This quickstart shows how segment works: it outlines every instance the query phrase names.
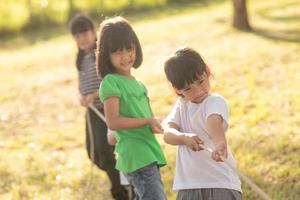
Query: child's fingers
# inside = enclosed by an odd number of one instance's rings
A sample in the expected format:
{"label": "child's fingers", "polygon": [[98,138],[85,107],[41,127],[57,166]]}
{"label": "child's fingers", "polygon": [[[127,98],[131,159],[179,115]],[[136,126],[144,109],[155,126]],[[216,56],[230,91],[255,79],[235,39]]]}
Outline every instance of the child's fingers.
{"label": "child's fingers", "polygon": [[195,138],[197,144],[201,151],[202,150],[205,149],[203,147],[204,143],[197,135]]}
{"label": "child's fingers", "polygon": [[159,124],[158,123],[157,130],[158,130],[160,134],[161,133],[163,132],[163,129],[161,125]]}
{"label": "child's fingers", "polygon": [[198,136],[197,136],[193,137],[193,138],[195,142],[196,147],[197,145],[196,149],[197,147],[197,151],[203,150],[204,149],[203,146],[204,143],[203,142]]}
{"label": "child's fingers", "polygon": [[162,127],[158,120],[159,119],[153,118],[152,117],[151,125],[152,131],[155,133],[163,133],[164,132]]}
{"label": "child's fingers", "polygon": [[217,151],[213,151],[211,155],[212,159],[218,162],[224,161],[227,159]]}
{"label": "child's fingers", "polygon": [[154,133],[163,133],[163,130],[161,126],[154,126],[152,130]]}
{"label": "child's fingers", "polygon": [[222,148],[218,150],[217,151],[217,152],[220,157],[220,159],[224,161],[225,159],[226,161],[227,155],[227,149],[226,148]]}
{"label": "child's fingers", "polygon": [[198,145],[196,143],[192,143],[192,150],[194,151],[198,151]]}
{"label": "child's fingers", "polygon": [[197,147],[196,146],[197,151],[199,151],[205,149],[204,146],[205,148],[204,143],[198,136],[194,136],[192,137],[191,137],[195,143],[195,144]]}
{"label": "child's fingers", "polygon": [[227,158],[227,153],[224,151],[218,153],[219,155],[220,161],[225,161]]}
{"label": "child's fingers", "polygon": [[217,159],[216,152],[214,150],[211,154],[212,159],[216,161],[217,161]]}
{"label": "child's fingers", "polygon": [[192,144],[193,146],[193,150],[195,151],[199,151],[203,149],[198,143],[198,142],[194,140]]}

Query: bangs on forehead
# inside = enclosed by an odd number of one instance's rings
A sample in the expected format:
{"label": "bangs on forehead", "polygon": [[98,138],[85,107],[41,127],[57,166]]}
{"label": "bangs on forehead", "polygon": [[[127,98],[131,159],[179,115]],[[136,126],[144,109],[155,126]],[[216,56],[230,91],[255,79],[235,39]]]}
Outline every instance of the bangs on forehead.
{"label": "bangs on forehead", "polygon": [[172,86],[178,89],[183,89],[188,85],[199,79],[203,74],[205,72],[204,67],[200,67],[202,66],[194,59],[185,57],[178,57],[178,56],[170,59],[167,64],[169,66],[167,69],[168,78],[169,80],[172,84]]}
{"label": "bangs on forehead", "polygon": [[86,32],[90,30],[92,30],[92,26],[91,28],[88,24],[84,23],[80,22],[82,23],[78,23],[74,25],[71,29],[71,32],[74,36],[74,34]]}
{"label": "bangs on forehead", "polygon": [[187,78],[185,82],[185,86],[191,84],[200,79],[203,74],[204,73],[200,74],[200,72],[196,72],[196,73],[191,74],[191,76]]}
{"label": "bangs on forehead", "polygon": [[194,82],[200,79],[200,78],[203,74],[203,72],[198,71],[194,72],[190,71],[187,71],[187,73],[180,74],[176,74],[179,76],[175,77],[174,77],[176,81],[174,81],[173,86],[174,86],[178,89],[183,89]]}
{"label": "bangs on forehead", "polygon": [[132,49],[130,48],[135,47],[135,42],[133,34],[129,33],[122,33],[122,31],[114,33],[111,34],[109,45],[108,43],[109,52],[115,52],[119,50],[126,49]]}

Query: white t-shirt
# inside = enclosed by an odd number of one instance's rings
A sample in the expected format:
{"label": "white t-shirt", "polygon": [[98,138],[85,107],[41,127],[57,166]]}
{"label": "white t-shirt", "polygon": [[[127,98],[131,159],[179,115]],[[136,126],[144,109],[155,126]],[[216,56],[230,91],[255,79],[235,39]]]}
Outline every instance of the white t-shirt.
{"label": "white t-shirt", "polygon": [[[204,150],[195,152],[186,146],[184,145],[179,145],[177,150],[176,169],[173,188],[176,191],[186,189],[209,188],[226,188],[241,191],[241,182],[236,172],[234,171],[223,162],[217,162],[212,159],[210,153]],[[205,144],[213,149],[214,146],[212,140],[209,135],[206,128],[206,121],[209,115],[216,114],[222,116],[224,129],[227,130],[229,113],[227,104],[223,97],[217,94],[212,94],[198,104],[186,101],[181,98],[177,101],[172,111],[164,121],[165,124],[172,122],[176,124],[180,129],[181,132],[198,134]],[[229,147],[228,145],[228,157],[226,162],[229,162],[232,166],[236,165]]]}

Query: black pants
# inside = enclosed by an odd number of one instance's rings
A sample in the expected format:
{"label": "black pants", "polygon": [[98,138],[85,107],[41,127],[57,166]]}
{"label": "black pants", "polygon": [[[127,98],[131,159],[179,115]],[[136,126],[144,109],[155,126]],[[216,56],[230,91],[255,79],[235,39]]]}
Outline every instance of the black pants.
{"label": "black pants", "polygon": [[[109,145],[107,141],[107,126],[95,112],[88,107],[86,118],[86,146],[89,157],[98,168],[105,171],[110,179],[111,185],[111,193],[114,199],[119,200],[128,200],[128,192],[125,187],[120,184],[120,180],[119,171],[115,169],[116,162],[114,152],[114,147]],[[88,124],[88,114],[89,116],[91,126],[93,139],[92,141],[94,145],[94,159],[92,158],[91,149],[91,143]],[[102,113],[103,113],[103,110],[98,110]]]}

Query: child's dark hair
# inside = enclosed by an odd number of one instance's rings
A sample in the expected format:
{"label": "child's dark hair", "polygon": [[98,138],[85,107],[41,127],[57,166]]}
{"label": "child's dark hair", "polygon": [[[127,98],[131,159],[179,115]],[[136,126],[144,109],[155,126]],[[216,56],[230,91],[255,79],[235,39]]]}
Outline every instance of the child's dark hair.
{"label": "child's dark hair", "polygon": [[210,74],[209,70],[206,64],[201,57],[200,54],[191,48],[187,47],[185,47],[177,50],[174,55],[173,55],[165,62],[164,67],[165,73],[168,80],[172,85],[174,87],[179,90],[184,88],[186,85],[191,84],[195,81],[199,79],[199,75],[200,76],[204,73]]}
{"label": "child's dark hair", "polygon": [[[82,33],[88,31],[95,31],[95,27],[93,21],[88,15],[84,14],[77,14],[71,19],[69,27],[70,27],[70,31],[72,35],[77,35],[75,34]],[[76,66],[79,71],[80,69],[80,65],[85,54],[85,53],[83,50],[79,49],[78,50],[76,61]],[[95,40],[95,44],[94,48],[96,48],[96,42]]]}
{"label": "child's dark hair", "polygon": [[99,76],[103,78],[110,73],[115,73],[115,69],[110,60],[109,54],[125,48],[127,49],[131,49],[133,44],[136,52],[136,59],[133,65],[134,68],[138,68],[141,65],[143,58],[141,46],[136,34],[135,33],[128,21],[123,18],[118,16],[116,17],[104,20],[100,25],[100,32],[99,39],[97,43],[96,62],[97,71]]}

